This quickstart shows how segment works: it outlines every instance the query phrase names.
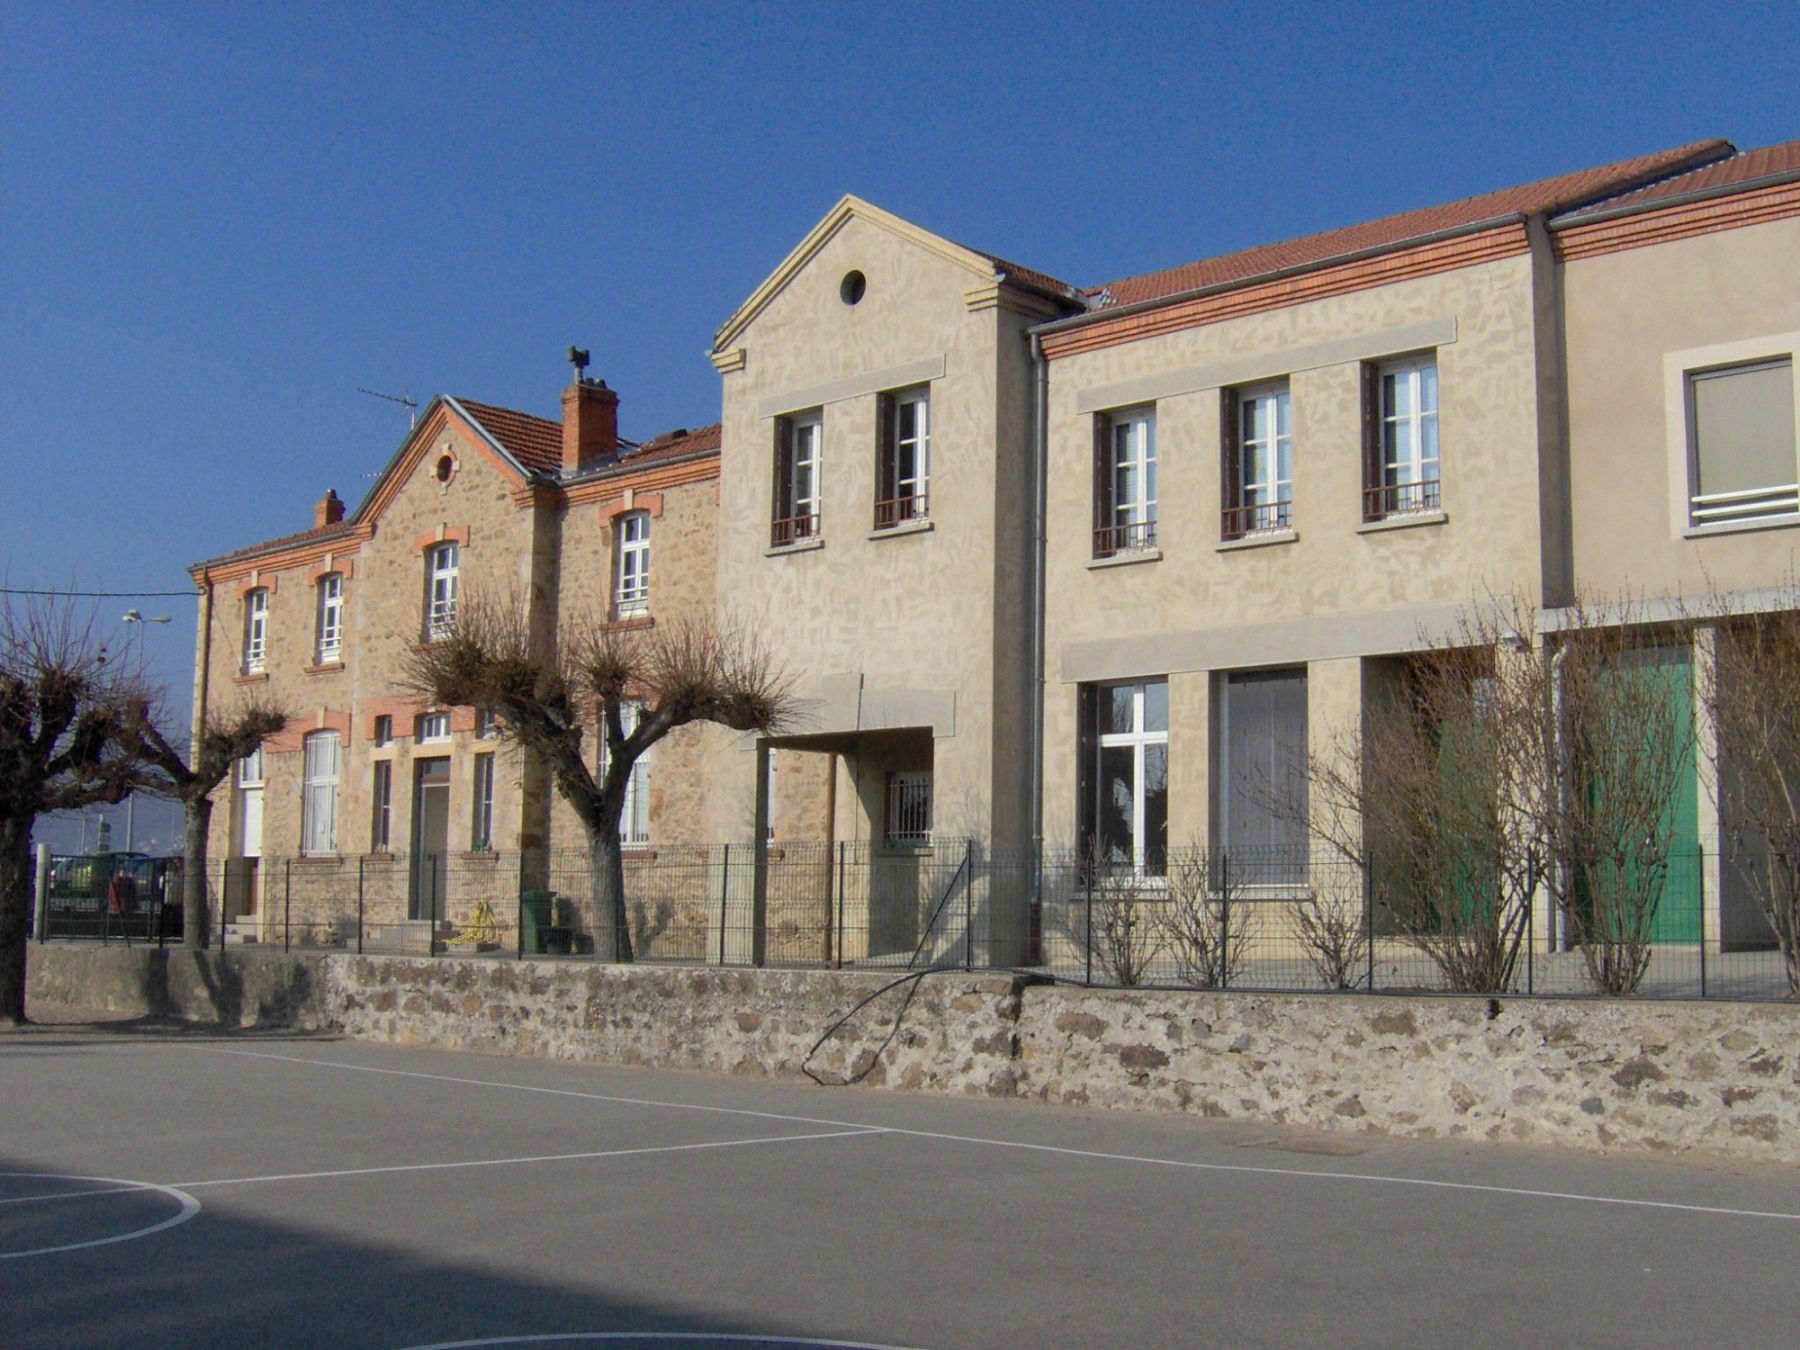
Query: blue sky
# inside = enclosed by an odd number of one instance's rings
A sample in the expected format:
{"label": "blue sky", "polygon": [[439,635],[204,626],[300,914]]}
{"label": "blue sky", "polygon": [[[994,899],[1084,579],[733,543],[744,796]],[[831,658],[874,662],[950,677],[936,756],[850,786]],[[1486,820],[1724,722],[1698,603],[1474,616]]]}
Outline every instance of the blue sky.
{"label": "blue sky", "polygon": [[[571,341],[592,348],[595,372],[619,389],[628,436],[716,419],[718,378],[704,357],[713,330],[843,192],[852,191],[942,233],[1084,285],[1718,134],[1747,147],[1799,137],[1800,5],[1130,4],[459,5],[41,4],[0,5],[0,458],[13,491],[0,535],[0,585],[181,591],[188,562],[310,524],[310,503],[329,485],[354,505],[407,429],[405,410],[355,391],[450,392],[553,415]],[[143,630],[146,657],[185,708],[194,645],[191,599],[134,602],[175,622]],[[110,625],[131,600],[100,607]]]}

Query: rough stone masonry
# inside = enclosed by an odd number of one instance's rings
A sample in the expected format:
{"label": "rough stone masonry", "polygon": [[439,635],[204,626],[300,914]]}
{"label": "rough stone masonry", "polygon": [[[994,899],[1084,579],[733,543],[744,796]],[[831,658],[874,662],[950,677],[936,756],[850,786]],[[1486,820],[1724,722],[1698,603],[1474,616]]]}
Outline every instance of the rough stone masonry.
{"label": "rough stone masonry", "polygon": [[[879,994],[891,976],[842,972],[610,966],[589,962],[167,951],[51,945],[32,949],[29,998],[37,1016],[64,1009],[180,1018],[215,1024],[331,1028],[372,1040],[588,1062],[790,1077],[808,1070],[828,1084],[855,1079],[869,1086],[1251,1119],[1287,1126],[1624,1150],[1684,1151],[1758,1161],[1800,1162],[1800,1005],[1089,990],[1005,974],[936,973]],[[877,997],[813,1052],[825,1030],[869,995]]]}

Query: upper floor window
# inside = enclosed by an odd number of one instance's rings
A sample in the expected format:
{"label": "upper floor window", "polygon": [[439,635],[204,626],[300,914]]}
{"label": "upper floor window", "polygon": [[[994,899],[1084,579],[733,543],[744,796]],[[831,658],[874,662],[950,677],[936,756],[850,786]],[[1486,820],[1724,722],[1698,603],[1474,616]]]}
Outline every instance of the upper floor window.
{"label": "upper floor window", "polygon": [[1156,425],[1154,407],[1097,415],[1095,425],[1095,517],[1094,556],[1107,557],[1121,552],[1155,547],[1156,535],[1157,479]]}
{"label": "upper floor window", "polygon": [[304,743],[304,768],[302,810],[302,853],[311,856],[336,854],[337,850],[338,783],[340,762],[340,738],[336,731],[326,730],[307,734]]}
{"label": "upper floor window", "polygon": [[265,785],[263,749],[260,745],[237,762],[237,786],[244,789],[261,788]]}
{"label": "upper floor window", "polygon": [[620,618],[647,613],[650,558],[650,514],[644,511],[635,511],[617,518],[615,522],[615,573],[614,615]]}
{"label": "upper floor window", "polygon": [[1800,515],[1800,472],[1797,468],[1793,356],[1686,373],[1690,524],[1695,527],[1768,520]]}
{"label": "upper floor window", "polygon": [[339,572],[330,572],[318,581],[318,603],[316,633],[316,662],[321,665],[341,661],[343,637],[343,575]]}
{"label": "upper floor window", "polygon": [[243,671],[248,674],[265,670],[268,630],[268,611],[269,593],[267,588],[257,587],[245,594],[245,619],[243,653]]}
{"label": "upper floor window", "polygon": [[1222,462],[1224,469],[1222,536],[1227,539],[1291,528],[1292,485],[1290,395],[1286,383],[1224,393]]}
{"label": "upper floor window", "polygon": [[374,721],[374,743],[376,747],[385,747],[393,741],[393,716],[388,714],[377,715]]}
{"label": "upper floor window", "polygon": [[451,720],[448,712],[434,712],[421,715],[418,720],[416,738],[420,743],[441,742],[451,740]]}
{"label": "upper floor window", "polygon": [[932,819],[932,772],[926,771],[890,772],[887,777],[886,827],[885,836],[887,842],[907,844],[928,843],[931,837]]}
{"label": "upper floor window", "polygon": [[1394,515],[1434,510],[1440,506],[1437,369],[1434,354],[1364,366],[1365,470],[1363,518],[1373,522]]}
{"label": "upper floor window", "polygon": [[459,546],[453,540],[434,544],[427,552],[427,596],[426,635],[428,640],[435,640],[448,635],[456,616],[459,569]]}
{"label": "upper floor window", "polygon": [[930,462],[930,397],[928,387],[881,395],[879,411],[880,422],[875,529],[886,529],[910,520],[925,520],[929,514]]}
{"label": "upper floor window", "polygon": [[498,716],[492,708],[482,707],[477,709],[475,733],[478,739],[494,739],[500,734],[500,728]]}
{"label": "upper floor window", "polygon": [[818,535],[820,524],[823,429],[822,413],[817,410],[776,420],[777,440],[774,504],[771,538],[772,546],[781,547]]}

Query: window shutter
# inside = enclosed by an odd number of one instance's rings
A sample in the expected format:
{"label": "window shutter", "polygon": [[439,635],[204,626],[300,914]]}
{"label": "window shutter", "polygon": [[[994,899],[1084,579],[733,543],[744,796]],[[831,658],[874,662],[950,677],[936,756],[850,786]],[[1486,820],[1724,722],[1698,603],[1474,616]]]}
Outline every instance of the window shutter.
{"label": "window shutter", "polygon": [[1220,392],[1220,441],[1222,536],[1228,539],[1239,537],[1243,533],[1239,517],[1230,511],[1241,504],[1240,401],[1237,391],[1223,388]]}
{"label": "window shutter", "polygon": [[1113,483],[1111,442],[1112,422],[1109,415],[1102,413],[1094,416],[1094,525],[1093,548],[1094,556],[1110,556],[1114,551],[1109,528],[1113,523],[1112,487]]}
{"label": "window shutter", "polygon": [[777,519],[786,519],[792,515],[794,428],[790,418],[776,418],[775,478],[772,499],[772,516]]}
{"label": "window shutter", "polygon": [[896,429],[896,401],[892,393],[882,393],[877,398],[877,442],[878,454],[876,527],[896,520],[890,507],[884,515],[880,504],[891,501],[895,495],[897,452]]}
{"label": "window shutter", "polygon": [[1379,491],[1384,485],[1382,438],[1381,373],[1379,364],[1365,361],[1360,367],[1361,379],[1364,496],[1362,517],[1364,521],[1380,520],[1385,513],[1383,494]]}

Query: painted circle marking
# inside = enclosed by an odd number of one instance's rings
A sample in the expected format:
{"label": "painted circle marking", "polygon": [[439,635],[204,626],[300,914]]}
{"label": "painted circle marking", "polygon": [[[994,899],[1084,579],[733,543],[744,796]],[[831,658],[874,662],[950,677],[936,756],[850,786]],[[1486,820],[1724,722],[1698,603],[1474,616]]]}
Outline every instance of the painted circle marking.
{"label": "painted circle marking", "polygon": [[[159,1194],[175,1201],[179,1208],[174,1216],[151,1225],[123,1233],[86,1241],[19,1251],[0,1251],[0,1260],[23,1259],[109,1245],[139,1239],[172,1228],[193,1218],[201,1211],[200,1202],[188,1193],[173,1187],[125,1179],[82,1175],[27,1172],[0,1172],[0,1178],[24,1178],[36,1180],[103,1183],[129,1193]],[[70,1197],[79,1197],[80,1192],[71,1192]]]}

